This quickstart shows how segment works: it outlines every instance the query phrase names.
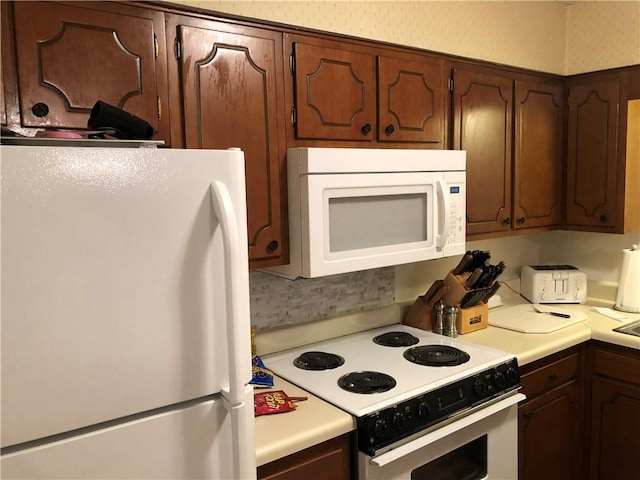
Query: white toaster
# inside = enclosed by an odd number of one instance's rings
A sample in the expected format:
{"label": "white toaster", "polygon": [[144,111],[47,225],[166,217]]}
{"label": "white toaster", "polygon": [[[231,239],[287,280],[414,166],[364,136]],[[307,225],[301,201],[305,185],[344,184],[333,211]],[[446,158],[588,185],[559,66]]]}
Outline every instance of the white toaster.
{"label": "white toaster", "polygon": [[522,267],[520,278],[520,287],[521,295],[533,303],[585,303],[587,295],[587,282],[586,275],[573,265],[530,265]]}

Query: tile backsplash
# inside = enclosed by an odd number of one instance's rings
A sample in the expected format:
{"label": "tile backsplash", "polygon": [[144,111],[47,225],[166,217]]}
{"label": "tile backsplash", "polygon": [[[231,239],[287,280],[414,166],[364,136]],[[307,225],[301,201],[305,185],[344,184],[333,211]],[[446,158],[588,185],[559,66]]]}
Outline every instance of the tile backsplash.
{"label": "tile backsplash", "polygon": [[394,267],[383,268],[310,279],[298,279],[293,281],[256,271],[250,273],[251,326],[259,332],[309,322],[389,305],[394,303]]}

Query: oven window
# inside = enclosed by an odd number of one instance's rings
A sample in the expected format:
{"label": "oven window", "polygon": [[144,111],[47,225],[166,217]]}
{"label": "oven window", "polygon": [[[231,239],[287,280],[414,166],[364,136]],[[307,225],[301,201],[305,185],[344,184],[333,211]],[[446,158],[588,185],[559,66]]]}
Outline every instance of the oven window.
{"label": "oven window", "polygon": [[487,478],[487,434],[473,441],[432,461],[429,463],[413,470],[411,474],[411,480],[448,480],[452,479],[461,480],[479,480]]}
{"label": "oven window", "polygon": [[338,252],[356,250],[367,248],[427,241],[427,211],[428,201],[426,192],[408,194],[344,197],[329,198],[329,212],[330,252]]}

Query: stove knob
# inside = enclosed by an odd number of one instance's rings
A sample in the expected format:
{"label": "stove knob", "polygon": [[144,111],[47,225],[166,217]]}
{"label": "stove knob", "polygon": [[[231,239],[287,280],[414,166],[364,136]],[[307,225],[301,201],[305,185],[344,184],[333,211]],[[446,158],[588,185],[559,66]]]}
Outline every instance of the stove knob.
{"label": "stove knob", "polygon": [[395,412],[393,415],[392,420],[392,424],[395,429],[400,431],[404,428],[405,422],[405,417],[403,413],[399,412]]}
{"label": "stove knob", "polygon": [[426,400],[422,400],[418,403],[417,408],[417,413],[418,417],[423,418],[427,417],[429,415],[430,411],[430,407]]}
{"label": "stove knob", "polygon": [[517,370],[512,367],[509,367],[506,372],[506,377],[509,382],[513,384],[517,384],[519,380],[519,376]]}
{"label": "stove knob", "polygon": [[474,384],[473,388],[476,395],[480,397],[484,397],[487,393],[488,389],[486,384],[481,380],[477,379]]}
{"label": "stove knob", "polygon": [[506,380],[505,376],[502,372],[496,371],[493,378],[495,386],[499,388],[503,388],[506,384]]}
{"label": "stove knob", "polygon": [[374,425],[374,435],[379,438],[383,438],[385,435],[387,431],[388,426],[385,420],[380,418],[381,419],[377,419]]}

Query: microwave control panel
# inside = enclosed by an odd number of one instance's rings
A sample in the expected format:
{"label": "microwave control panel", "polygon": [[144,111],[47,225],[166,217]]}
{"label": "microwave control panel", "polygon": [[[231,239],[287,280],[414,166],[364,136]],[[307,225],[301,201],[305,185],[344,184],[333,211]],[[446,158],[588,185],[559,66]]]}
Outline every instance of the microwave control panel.
{"label": "microwave control panel", "polygon": [[448,238],[446,243],[447,247],[452,247],[458,245],[465,246],[466,228],[466,195],[464,178],[458,179],[452,178],[461,174],[464,177],[464,172],[447,172],[446,177],[446,181],[450,203],[449,217],[449,225]]}

